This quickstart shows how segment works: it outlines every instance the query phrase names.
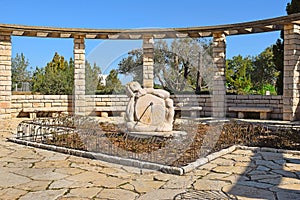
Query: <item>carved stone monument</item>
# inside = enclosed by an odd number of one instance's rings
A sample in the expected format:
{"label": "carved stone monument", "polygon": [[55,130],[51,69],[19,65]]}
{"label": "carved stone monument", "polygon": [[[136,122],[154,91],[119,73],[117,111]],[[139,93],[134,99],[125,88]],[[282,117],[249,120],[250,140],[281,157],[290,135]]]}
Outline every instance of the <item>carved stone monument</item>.
{"label": "carved stone monument", "polygon": [[162,136],[170,134],[165,132],[172,132],[174,112],[173,101],[170,97],[169,92],[161,89],[146,88],[142,88],[138,82],[131,82],[126,85],[127,94],[130,99],[127,106],[126,113],[126,122],[128,131],[133,132],[149,135],[162,135]]}

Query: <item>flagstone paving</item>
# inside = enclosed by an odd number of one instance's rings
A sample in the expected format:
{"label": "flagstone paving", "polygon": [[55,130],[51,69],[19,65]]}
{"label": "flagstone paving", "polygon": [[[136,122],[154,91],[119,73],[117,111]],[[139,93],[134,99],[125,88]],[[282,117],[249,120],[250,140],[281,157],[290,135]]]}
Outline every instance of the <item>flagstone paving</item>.
{"label": "flagstone paving", "polygon": [[220,157],[182,176],[171,175],[149,170],[143,170],[131,167],[118,165],[90,159],[82,158],[36,148],[19,145],[6,141],[6,137],[12,136],[9,131],[14,131],[20,119],[0,121],[0,199],[18,199],[22,200],[33,199],[55,199],[59,200],[82,199],[113,199],[132,200],[181,199],[194,196],[207,197],[220,194],[224,192],[230,196],[240,199],[300,199],[300,152],[281,153],[265,152],[267,151],[238,150]]}

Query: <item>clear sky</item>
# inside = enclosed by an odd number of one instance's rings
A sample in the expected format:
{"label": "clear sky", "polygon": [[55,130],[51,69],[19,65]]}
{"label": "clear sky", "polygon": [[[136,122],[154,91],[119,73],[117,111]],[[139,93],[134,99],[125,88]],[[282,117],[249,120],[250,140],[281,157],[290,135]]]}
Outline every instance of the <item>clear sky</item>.
{"label": "clear sky", "polygon": [[[150,1],[134,0],[116,0],[112,1],[106,0],[87,0],[83,1],[75,0],[52,0],[48,1],[38,0],[1,0],[0,23],[7,24],[15,24],[62,27],[87,28],[144,28],[155,27],[159,28],[203,26],[237,23],[270,18],[286,15],[285,6],[291,0],[182,0],[154,0]],[[56,51],[68,59],[73,56],[73,39],[41,39],[26,37],[13,37],[13,57],[17,53],[24,53],[29,62],[32,67],[38,66],[41,67],[51,60]],[[274,43],[279,36],[279,32],[271,32],[273,33],[256,34],[245,36],[237,36],[227,37],[227,58],[240,54],[244,56],[249,55],[257,55],[267,47]],[[87,40],[86,45],[86,54],[88,59],[95,60],[95,57],[106,57],[106,60],[97,64],[105,68],[103,65],[114,63],[116,59],[126,53],[126,49],[121,46],[139,46],[140,42],[136,43],[125,44],[111,41],[93,40]]]}

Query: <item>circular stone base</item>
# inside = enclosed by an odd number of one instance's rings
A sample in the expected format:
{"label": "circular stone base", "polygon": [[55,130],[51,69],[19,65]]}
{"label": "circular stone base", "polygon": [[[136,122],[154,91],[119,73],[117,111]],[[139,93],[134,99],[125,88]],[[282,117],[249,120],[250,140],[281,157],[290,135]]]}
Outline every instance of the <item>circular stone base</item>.
{"label": "circular stone base", "polygon": [[154,137],[176,137],[180,135],[184,135],[188,134],[184,131],[170,131],[168,132],[127,132],[128,135],[135,137],[145,138]]}

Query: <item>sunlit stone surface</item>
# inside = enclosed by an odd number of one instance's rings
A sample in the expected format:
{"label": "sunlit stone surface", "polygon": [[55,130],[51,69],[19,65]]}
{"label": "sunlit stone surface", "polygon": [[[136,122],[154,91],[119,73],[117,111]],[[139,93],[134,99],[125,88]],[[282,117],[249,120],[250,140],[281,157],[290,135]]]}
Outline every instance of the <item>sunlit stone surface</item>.
{"label": "sunlit stone surface", "polygon": [[127,94],[130,99],[127,106],[126,113],[127,127],[129,131],[138,132],[171,132],[173,123],[174,112],[173,101],[170,97],[169,92],[159,89],[147,88],[143,89],[138,82],[130,82],[127,86]]}

